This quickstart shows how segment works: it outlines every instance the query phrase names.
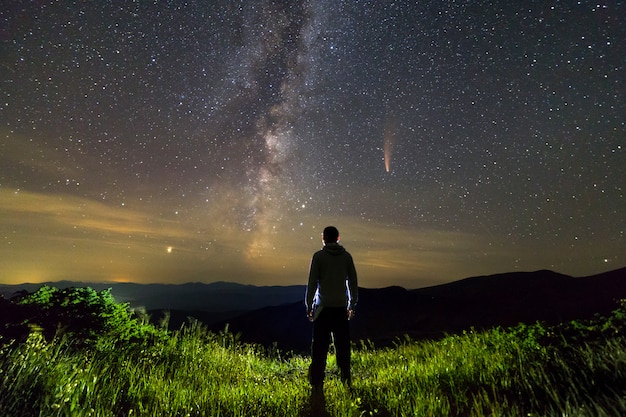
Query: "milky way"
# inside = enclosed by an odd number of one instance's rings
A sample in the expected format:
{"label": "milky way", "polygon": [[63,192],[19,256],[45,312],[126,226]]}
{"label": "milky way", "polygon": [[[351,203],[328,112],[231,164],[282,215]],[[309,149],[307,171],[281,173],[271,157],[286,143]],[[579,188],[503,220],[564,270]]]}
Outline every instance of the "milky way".
{"label": "milky way", "polygon": [[17,282],[65,279],[170,282],[231,280],[259,284],[291,284],[305,281],[311,253],[320,247],[320,232],[328,223],[339,227],[343,244],[354,254],[362,285],[419,287],[475,275],[546,268],[581,277],[626,265],[626,151],[626,6],[621,2],[392,1],[221,1],[205,2],[11,2],[1,14],[0,191],[0,282]]}

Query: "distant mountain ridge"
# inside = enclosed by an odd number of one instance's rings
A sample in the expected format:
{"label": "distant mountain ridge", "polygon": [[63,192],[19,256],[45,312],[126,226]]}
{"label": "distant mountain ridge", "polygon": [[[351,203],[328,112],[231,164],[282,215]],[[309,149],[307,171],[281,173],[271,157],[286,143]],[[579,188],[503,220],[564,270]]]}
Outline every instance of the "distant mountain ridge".
{"label": "distant mountain ridge", "polygon": [[[593,276],[576,278],[546,270],[531,272],[517,272],[469,278],[441,285],[412,290],[396,287],[376,289],[360,289],[360,299],[355,320],[351,324],[352,340],[365,340],[380,346],[388,346],[406,335],[415,339],[438,338],[446,334],[452,334],[473,328],[478,330],[501,326],[512,326],[522,323],[531,324],[539,321],[551,324],[592,318],[595,314],[608,315],[617,308],[619,299],[626,299],[626,267]],[[309,347],[311,336],[311,326],[306,319],[303,306],[301,302],[287,305],[266,307],[212,325],[213,330],[218,330],[228,323],[231,331],[239,333],[244,341],[268,345],[275,344],[286,350],[304,351]]]}
{"label": "distant mountain ridge", "polygon": [[[592,318],[594,314],[607,315],[618,306],[618,300],[626,298],[626,267],[592,276],[577,278],[547,270],[508,273],[474,277],[435,286],[409,290],[399,287],[390,287],[375,289],[361,288],[357,315],[351,326],[353,340],[369,340],[376,345],[385,346],[406,335],[416,339],[435,338],[473,328],[480,329],[540,321],[552,324],[578,319]],[[177,328],[190,317],[200,320],[217,332],[228,325],[230,331],[241,334],[242,341],[276,346],[285,350],[303,351],[308,349],[311,337],[311,325],[306,318],[303,303],[305,285],[262,287],[224,282],[208,284],[190,283],[177,285],[120,283],[98,284],[67,282],[47,283],[61,288],[70,287],[89,286],[97,290],[111,288],[113,296],[119,301],[129,302],[132,307],[143,307],[152,314],[156,322],[165,311],[169,311],[171,328]],[[23,284],[19,285],[0,285],[0,293],[7,298],[17,290],[34,291],[44,284]]]}
{"label": "distant mountain ridge", "polygon": [[303,298],[305,286],[258,286],[227,282],[171,284],[104,283],[61,281],[38,284],[0,285],[0,294],[9,299],[15,292],[22,290],[33,292],[44,285],[60,288],[79,287],[90,287],[95,290],[100,291],[110,288],[112,294],[118,302],[129,302],[132,308],[142,308],[149,311],[154,310],[179,310],[218,313],[253,310],[271,305],[277,305],[295,301]]}

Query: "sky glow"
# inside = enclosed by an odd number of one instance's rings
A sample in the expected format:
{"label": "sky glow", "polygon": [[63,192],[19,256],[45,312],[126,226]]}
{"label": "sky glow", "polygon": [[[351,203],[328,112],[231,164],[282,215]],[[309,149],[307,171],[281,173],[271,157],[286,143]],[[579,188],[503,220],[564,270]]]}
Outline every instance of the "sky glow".
{"label": "sky glow", "polygon": [[181,2],[10,2],[1,17],[0,156],[0,283],[15,283],[63,280],[156,282],[231,281],[261,285],[305,284],[312,252],[320,248],[321,230],[329,224],[339,228],[344,246],[353,254],[362,287],[397,285],[414,288],[480,275],[521,270],[549,269],[579,277],[626,266],[626,71],[626,6],[623,2],[445,1],[215,1]]}

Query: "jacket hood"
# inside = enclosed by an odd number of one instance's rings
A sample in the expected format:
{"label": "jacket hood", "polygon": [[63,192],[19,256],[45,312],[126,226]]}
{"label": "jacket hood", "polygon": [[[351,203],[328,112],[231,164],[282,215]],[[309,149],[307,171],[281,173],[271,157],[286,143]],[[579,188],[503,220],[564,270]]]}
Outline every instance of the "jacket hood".
{"label": "jacket hood", "polygon": [[337,243],[328,243],[323,247],[323,251],[332,255],[339,255],[345,252],[345,248]]}

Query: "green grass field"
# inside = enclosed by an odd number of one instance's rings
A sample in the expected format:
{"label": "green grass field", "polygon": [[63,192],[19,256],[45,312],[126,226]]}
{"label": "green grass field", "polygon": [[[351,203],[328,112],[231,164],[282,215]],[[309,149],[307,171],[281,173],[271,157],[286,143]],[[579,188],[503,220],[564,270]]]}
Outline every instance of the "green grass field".
{"label": "green grass field", "polygon": [[212,334],[193,322],[176,332],[161,331],[121,343],[110,333],[90,345],[76,346],[71,334],[46,340],[40,330],[34,329],[25,341],[19,343],[3,337],[0,355],[0,416],[303,416],[310,415],[355,416],[626,416],[626,344],[622,329],[624,310],[622,306],[610,318],[598,318],[587,323],[573,323],[549,329],[539,324],[455,335],[434,341],[399,341],[394,348],[376,349],[365,345],[355,346],[352,357],[353,387],[349,389],[340,383],[333,355],[329,359],[324,396],[312,395],[307,382],[308,357],[268,352],[257,346],[240,343],[231,333]]}

